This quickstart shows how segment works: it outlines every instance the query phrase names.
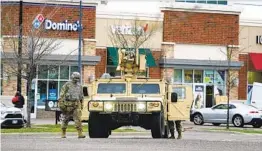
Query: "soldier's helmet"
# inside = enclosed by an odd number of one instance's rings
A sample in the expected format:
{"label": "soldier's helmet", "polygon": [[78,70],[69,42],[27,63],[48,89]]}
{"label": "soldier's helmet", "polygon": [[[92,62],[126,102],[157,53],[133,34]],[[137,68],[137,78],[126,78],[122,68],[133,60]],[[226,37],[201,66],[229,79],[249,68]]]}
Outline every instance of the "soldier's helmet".
{"label": "soldier's helmet", "polygon": [[71,79],[74,80],[79,80],[80,78],[80,73],[78,72],[73,72],[71,76]]}

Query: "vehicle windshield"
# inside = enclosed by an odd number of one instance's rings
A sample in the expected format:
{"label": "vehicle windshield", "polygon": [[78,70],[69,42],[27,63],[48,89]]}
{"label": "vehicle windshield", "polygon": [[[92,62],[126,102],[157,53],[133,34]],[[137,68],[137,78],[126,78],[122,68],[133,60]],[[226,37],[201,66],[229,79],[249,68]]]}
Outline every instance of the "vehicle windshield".
{"label": "vehicle windshield", "polygon": [[132,93],[135,94],[158,94],[160,93],[160,89],[159,84],[132,84]]}
{"label": "vehicle windshield", "polygon": [[122,83],[102,83],[98,84],[98,86],[97,93],[101,93],[112,94],[121,94],[126,92],[126,84]]}

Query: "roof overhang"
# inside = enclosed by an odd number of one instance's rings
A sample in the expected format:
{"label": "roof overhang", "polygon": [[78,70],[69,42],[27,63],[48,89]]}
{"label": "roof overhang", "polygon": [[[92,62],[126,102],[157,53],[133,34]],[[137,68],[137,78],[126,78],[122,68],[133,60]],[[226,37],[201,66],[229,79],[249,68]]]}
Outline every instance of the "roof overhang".
{"label": "roof overhang", "polygon": [[[79,4],[79,0],[49,0],[23,0],[23,4],[26,5],[44,5],[48,6],[49,5],[53,5],[57,6],[59,5],[68,6],[72,6],[79,7],[80,3]],[[83,1],[82,4],[83,8],[91,6],[97,6],[99,3],[99,1],[95,0],[89,0],[87,1]],[[19,0],[4,0],[0,3],[3,4],[19,4]]]}
{"label": "roof overhang", "polygon": [[[68,55],[50,54],[52,55],[48,55],[41,57],[42,58],[37,61],[37,64],[42,65],[77,65],[78,63],[78,55]],[[94,66],[100,62],[101,58],[100,56],[82,56],[81,61],[82,59],[82,65],[89,65]],[[16,58],[15,55],[12,53],[4,53],[6,54],[1,54],[1,58],[3,62],[14,61],[12,60]],[[25,55],[23,58],[23,59],[27,59]]]}
{"label": "roof overhang", "polygon": [[205,60],[179,59],[164,59],[162,58],[159,63],[160,65],[160,67],[170,68],[187,69],[206,69],[221,70],[225,70],[229,69],[238,70],[244,65],[243,62],[237,61],[232,61],[230,62],[226,60]]}

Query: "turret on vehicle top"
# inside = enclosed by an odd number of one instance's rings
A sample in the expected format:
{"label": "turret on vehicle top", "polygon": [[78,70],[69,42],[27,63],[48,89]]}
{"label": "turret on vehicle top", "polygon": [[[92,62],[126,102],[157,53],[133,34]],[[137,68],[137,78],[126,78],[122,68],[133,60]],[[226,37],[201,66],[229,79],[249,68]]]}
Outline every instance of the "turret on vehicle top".
{"label": "turret on vehicle top", "polygon": [[85,99],[88,111],[88,113],[83,113],[84,119],[89,112],[88,124],[89,134],[90,138],[108,138],[112,130],[116,129],[123,126],[139,126],[147,130],[151,130],[152,138],[167,138],[169,133],[168,124],[168,120],[189,120],[190,107],[193,100],[192,88],[190,86],[174,85],[169,84],[165,79],[149,79],[145,78],[139,79],[137,77],[137,73],[145,70],[146,64],[145,55],[139,55],[138,49],[119,49],[119,63],[117,69],[124,73],[124,76],[120,78],[112,78],[109,76],[104,75],[103,78],[97,79],[89,86],[84,88],[84,93],[89,95]]}

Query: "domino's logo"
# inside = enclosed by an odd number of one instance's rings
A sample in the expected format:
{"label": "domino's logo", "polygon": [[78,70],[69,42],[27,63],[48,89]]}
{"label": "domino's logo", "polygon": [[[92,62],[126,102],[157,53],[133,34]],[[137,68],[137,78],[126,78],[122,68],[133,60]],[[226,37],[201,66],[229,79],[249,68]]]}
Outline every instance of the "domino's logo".
{"label": "domino's logo", "polygon": [[34,19],[32,23],[34,28],[38,29],[44,21],[45,19],[43,15],[42,14],[38,14],[35,19]]}

